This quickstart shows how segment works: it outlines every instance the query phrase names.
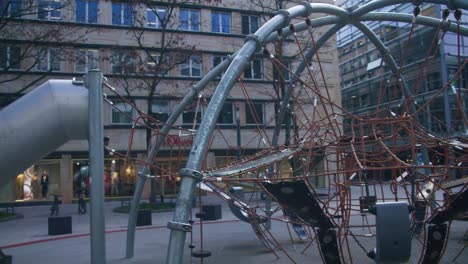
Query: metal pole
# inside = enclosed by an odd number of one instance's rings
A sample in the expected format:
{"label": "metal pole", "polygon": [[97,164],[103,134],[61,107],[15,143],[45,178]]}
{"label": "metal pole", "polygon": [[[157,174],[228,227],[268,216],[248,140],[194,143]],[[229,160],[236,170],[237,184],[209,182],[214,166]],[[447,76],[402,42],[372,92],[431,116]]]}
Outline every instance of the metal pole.
{"label": "metal pole", "polygon": [[89,120],[89,135],[88,139],[89,145],[90,169],[91,189],[90,223],[91,237],[91,264],[106,264],[105,237],[104,206],[104,181],[103,177],[104,169],[104,142],[103,115],[103,110],[102,87],[103,77],[101,71],[97,70],[90,70],[87,76],[87,84],[89,91],[89,110],[88,114]]}
{"label": "metal pole", "polygon": [[[448,89],[445,89],[443,93],[444,116],[445,118],[446,127],[446,131],[447,135],[450,135],[451,131],[452,119],[450,105],[450,99],[448,93]],[[442,86],[446,84],[448,80],[448,75],[447,73],[448,71],[446,63],[446,57],[445,51],[444,44],[443,42],[440,46],[440,52],[439,50],[440,55],[441,69],[441,82]],[[432,127],[428,129],[432,130]]]}
{"label": "metal pole", "polygon": [[236,106],[235,108],[236,120],[237,138],[237,159],[240,160],[241,158],[241,139],[240,122],[240,117],[239,106]]}

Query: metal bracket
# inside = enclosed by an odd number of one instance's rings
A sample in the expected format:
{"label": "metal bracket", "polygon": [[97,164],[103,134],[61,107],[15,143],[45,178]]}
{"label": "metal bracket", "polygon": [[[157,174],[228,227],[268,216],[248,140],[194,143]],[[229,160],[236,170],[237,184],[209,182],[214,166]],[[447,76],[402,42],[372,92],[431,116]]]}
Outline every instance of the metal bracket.
{"label": "metal bracket", "polygon": [[192,230],[192,225],[184,223],[175,222],[171,221],[169,221],[167,225],[167,229],[168,228],[172,230],[177,230],[187,232],[191,232]]}
{"label": "metal bracket", "polygon": [[313,10],[311,6],[309,1],[304,1],[299,4],[302,5],[306,8],[307,12],[305,15],[305,17],[307,17],[311,14]]}
{"label": "metal bracket", "polygon": [[262,46],[262,42],[259,37],[260,36],[258,36],[254,34],[251,34],[249,35],[245,38],[244,43],[248,43],[246,42],[253,40],[251,41],[255,41],[256,45],[256,49],[255,47],[256,52],[258,52],[260,51]]}
{"label": "metal bracket", "polygon": [[203,179],[204,178],[202,173],[198,171],[192,169],[184,168],[180,170],[179,173],[181,177],[190,177],[198,181],[199,182],[201,182]]}
{"label": "metal bracket", "polygon": [[281,24],[279,28],[284,28],[288,26],[290,24],[291,20],[290,14],[287,10],[283,9],[276,11],[275,14],[276,15],[280,15],[284,17],[285,19],[285,20],[282,25]]}

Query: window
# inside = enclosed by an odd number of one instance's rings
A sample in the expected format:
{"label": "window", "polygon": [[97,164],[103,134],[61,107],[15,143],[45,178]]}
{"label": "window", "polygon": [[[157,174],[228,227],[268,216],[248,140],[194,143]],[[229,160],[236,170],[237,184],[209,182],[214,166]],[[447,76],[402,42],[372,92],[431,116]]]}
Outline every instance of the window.
{"label": "window", "polygon": [[233,104],[230,102],[226,102],[223,106],[217,122],[219,124],[233,124],[234,120],[233,115]]}
{"label": "window", "polygon": [[262,63],[261,59],[255,58],[249,62],[248,61],[244,70],[244,78],[247,79],[262,79]]}
{"label": "window", "polygon": [[202,118],[201,106],[200,105],[192,104],[185,108],[184,112],[182,114],[182,123],[185,124],[189,124],[200,123]]}
{"label": "window", "polygon": [[212,32],[225,33],[230,33],[230,14],[227,13],[223,13],[213,12],[211,17],[212,19]]}
{"label": "window", "polygon": [[0,17],[17,17],[21,16],[21,0],[1,0],[0,3]]}
{"label": "window", "polygon": [[40,48],[37,50],[36,57],[36,69],[39,71],[59,71],[61,70],[61,66],[60,49],[56,48]]}
{"label": "window", "polygon": [[98,23],[98,1],[96,0],[76,0],[76,22],[83,23]]}
{"label": "window", "polygon": [[[213,68],[214,68],[229,57],[226,56],[213,56]],[[222,72],[217,78],[221,78],[223,74]]]}
{"label": "window", "polygon": [[147,22],[147,27],[154,28],[159,28],[159,29],[163,28],[164,25],[165,27],[167,13],[167,9],[163,7],[157,7],[154,9],[148,8],[147,11],[147,18],[146,16]]}
{"label": "window", "polygon": [[197,55],[192,55],[188,61],[183,64],[182,63],[181,75],[184,76],[193,77],[197,77],[201,76],[201,57]]}
{"label": "window", "polygon": [[147,58],[147,71],[150,73],[155,73],[156,69],[157,71],[157,66],[160,62],[160,55],[156,53],[150,53]]}
{"label": "window", "polygon": [[251,104],[246,104],[246,108],[245,106],[246,112],[246,124],[263,124],[263,104],[261,103],[253,103]]}
{"label": "window", "polygon": [[133,108],[129,105],[124,102],[114,102],[112,109],[111,123],[114,124],[132,124],[133,122]]}
{"label": "window", "polygon": [[17,47],[5,46],[0,46],[0,69],[20,69],[21,53],[21,48]]}
{"label": "window", "polygon": [[180,30],[196,31],[200,31],[200,10],[182,9],[180,11]]}
{"label": "window", "polygon": [[111,56],[111,72],[117,74],[125,74],[134,73],[135,71],[135,57],[130,52],[122,51],[114,51],[112,55]]}
{"label": "window", "polygon": [[98,69],[99,67],[99,55],[98,50],[97,50],[76,49],[78,50],[75,50],[75,72],[82,73],[86,72],[92,69]]}
{"label": "window", "polygon": [[44,20],[60,20],[61,18],[61,1],[59,0],[39,0],[38,3],[38,18]]}
{"label": "window", "polygon": [[152,110],[151,117],[162,122],[166,122],[169,116],[169,103],[168,101],[158,100],[153,100],[152,103],[151,112]]}
{"label": "window", "polygon": [[133,17],[133,8],[132,4],[128,3],[120,2],[114,2],[116,3],[112,3],[112,24],[115,25],[121,25],[132,26],[134,18]]}
{"label": "window", "polygon": [[246,35],[255,33],[258,30],[259,26],[259,18],[258,16],[246,15],[242,15],[242,34],[244,34]]}

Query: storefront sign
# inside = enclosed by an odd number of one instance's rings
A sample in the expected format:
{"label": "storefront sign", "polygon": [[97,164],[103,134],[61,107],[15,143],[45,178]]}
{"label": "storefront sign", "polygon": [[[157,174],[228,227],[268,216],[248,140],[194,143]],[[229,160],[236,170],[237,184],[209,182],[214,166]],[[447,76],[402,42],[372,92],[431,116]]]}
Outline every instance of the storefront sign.
{"label": "storefront sign", "polygon": [[172,146],[170,147],[177,146],[191,146],[193,143],[193,136],[180,137],[177,135],[167,135],[164,140],[163,145],[168,146]]}

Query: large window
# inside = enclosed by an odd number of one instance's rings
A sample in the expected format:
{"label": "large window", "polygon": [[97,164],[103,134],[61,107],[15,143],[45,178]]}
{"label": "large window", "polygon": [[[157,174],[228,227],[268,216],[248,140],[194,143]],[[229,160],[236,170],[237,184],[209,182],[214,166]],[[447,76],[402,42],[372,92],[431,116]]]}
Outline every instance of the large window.
{"label": "large window", "polygon": [[233,124],[234,120],[233,115],[233,105],[231,102],[227,102],[223,105],[221,113],[219,115],[217,123],[220,124]]}
{"label": "large window", "polygon": [[225,13],[213,12],[211,17],[212,19],[212,32],[223,33],[230,33],[230,30],[231,16],[229,13]]}
{"label": "large window", "polygon": [[261,59],[257,58],[254,58],[254,59],[247,63],[245,68],[244,71],[244,78],[247,79],[262,79],[262,63]]}
{"label": "large window", "polygon": [[136,68],[135,59],[135,55],[128,51],[114,51],[111,56],[111,72],[117,74],[124,74],[135,73],[135,66]]}
{"label": "large window", "polygon": [[112,112],[111,123],[114,124],[132,124],[133,122],[133,108],[129,105],[124,102],[115,102],[112,106]]}
{"label": "large window", "polygon": [[186,107],[183,113],[182,114],[182,123],[184,124],[188,124],[192,125],[195,123],[200,123],[202,118],[202,116],[201,105],[193,104],[191,105]]}
{"label": "large window", "polygon": [[168,101],[158,100],[154,100],[153,99],[151,108],[152,114],[151,112],[151,117],[162,122],[166,122],[169,116],[169,103]]}
{"label": "large window", "polygon": [[0,46],[0,69],[20,69],[21,53],[21,48],[17,47],[7,46]]}
{"label": "large window", "polygon": [[121,25],[132,26],[134,21],[133,7],[131,3],[118,2],[114,2],[113,4],[112,2],[112,24],[115,25]]}
{"label": "large window", "polygon": [[97,50],[76,49],[78,50],[75,50],[75,72],[77,72],[81,73],[86,72],[92,69],[98,69],[99,67],[99,55],[98,50]]}
{"label": "large window", "polygon": [[181,74],[182,76],[195,77],[200,77],[201,75],[201,57],[197,55],[192,55],[183,65],[182,63]]}
{"label": "large window", "polygon": [[248,15],[242,15],[242,34],[244,34],[246,35],[255,33],[258,30],[259,26],[259,18],[258,16]]}
{"label": "large window", "polygon": [[146,23],[147,27],[154,28],[163,28],[163,26],[166,22],[167,10],[167,8],[163,7],[157,7],[153,9],[149,8],[147,10],[147,15],[146,19],[147,19]]}
{"label": "large window", "polygon": [[264,122],[264,104],[260,103],[253,103],[251,104],[247,103],[245,107],[246,111],[246,123],[249,124],[263,124]]}
{"label": "large window", "polygon": [[0,17],[17,17],[21,16],[21,0],[1,0],[0,3]]}
{"label": "large window", "polygon": [[98,1],[96,0],[76,0],[76,22],[83,23],[98,23]]}
{"label": "large window", "polygon": [[180,11],[180,30],[196,31],[200,31],[200,10],[182,9]]}
{"label": "large window", "polygon": [[40,48],[37,50],[36,57],[36,70],[41,71],[60,71],[61,69],[61,62],[60,49],[56,48]]}
{"label": "large window", "polygon": [[60,20],[61,18],[61,1],[59,0],[38,0],[38,18],[44,20]]}

